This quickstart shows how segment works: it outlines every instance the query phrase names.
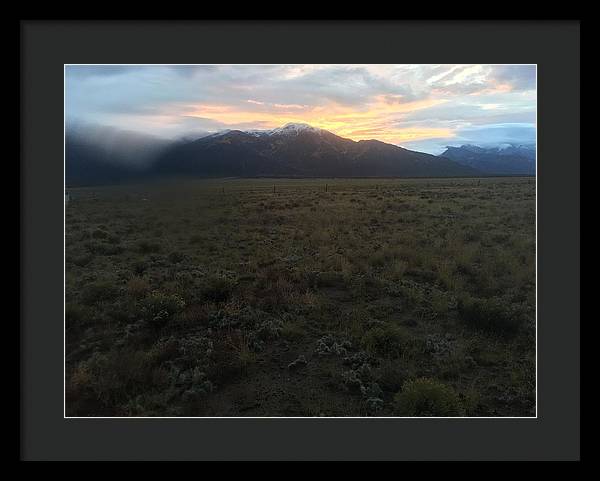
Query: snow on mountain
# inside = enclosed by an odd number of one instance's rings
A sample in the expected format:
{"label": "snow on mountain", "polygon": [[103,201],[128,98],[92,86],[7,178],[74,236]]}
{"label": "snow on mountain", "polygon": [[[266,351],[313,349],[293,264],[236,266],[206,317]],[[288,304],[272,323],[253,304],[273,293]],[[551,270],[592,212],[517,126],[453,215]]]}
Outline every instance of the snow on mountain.
{"label": "snow on mountain", "polygon": [[268,131],[268,135],[287,135],[292,134],[297,135],[301,132],[311,132],[318,133],[322,132],[322,129],[316,128],[304,123],[288,123],[282,127],[276,128]]}
{"label": "snow on mountain", "polygon": [[[244,130],[239,130],[242,132],[255,137],[285,135],[297,135],[303,132],[308,132],[321,133],[323,130],[304,123],[289,123],[281,127],[272,129],[258,130],[260,129]],[[227,129],[209,135],[207,138],[215,138],[226,134],[233,131],[231,129]]]}
{"label": "snow on mountain", "polygon": [[448,146],[446,150],[441,156],[452,160],[460,164],[472,167],[488,174],[507,175],[516,175],[520,174],[531,175],[535,175],[535,166],[536,154],[535,145],[503,143],[491,146],[463,145],[459,147]]}

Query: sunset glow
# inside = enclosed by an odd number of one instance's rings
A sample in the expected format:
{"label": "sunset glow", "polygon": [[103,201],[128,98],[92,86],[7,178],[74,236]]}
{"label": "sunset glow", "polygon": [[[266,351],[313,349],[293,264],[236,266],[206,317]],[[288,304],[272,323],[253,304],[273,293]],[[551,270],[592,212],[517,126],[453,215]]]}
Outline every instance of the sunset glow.
{"label": "sunset glow", "polygon": [[276,128],[291,122],[303,122],[353,140],[374,139],[434,153],[447,145],[468,142],[520,142],[534,140],[536,100],[535,85],[535,66],[451,65],[239,65],[226,66],[200,65],[196,66],[66,66],[66,104],[67,122],[82,122],[106,125],[167,138],[182,136],[199,136],[227,129],[251,130]]}

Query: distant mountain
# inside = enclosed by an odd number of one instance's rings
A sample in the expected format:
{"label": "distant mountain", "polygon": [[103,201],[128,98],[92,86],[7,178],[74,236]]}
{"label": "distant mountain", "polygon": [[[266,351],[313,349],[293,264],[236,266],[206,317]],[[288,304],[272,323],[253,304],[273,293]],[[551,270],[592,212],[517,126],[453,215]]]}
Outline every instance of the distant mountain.
{"label": "distant mountain", "polygon": [[536,152],[535,145],[526,145],[504,144],[503,145],[491,147],[482,147],[474,145],[463,145],[460,147],[447,147],[447,149],[440,157],[448,158],[464,166],[475,168],[484,173],[490,175],[535,175],[535,167]]}
{"label": "distant mountain", "polygon": [[109,184],[120,183],[171,176],[226,177],[419,177],[474,176],[482,174],[475,168],[447,158],[413,151],[375,140],[354,141],[308,125],[292,123],[272,130],[250,131],[230,130],[203,136],[194,140],[184,138],[174,141],[166,141],[153,137],[106,127],[76,125],[67,129],[65,141],[66,171],[66,186]]}
{"label": "distant mountain", "polygon": [[470,176],[479,174],[477,170],[445,158],[409,150],[374,140],[355,141],[340,137],[330,132],[307,125],[292,123],[280,128],[264,131],[249,131],[231,130],[207,136],[192,142],[179,143],[166,149],[154,165],[154,172],[158,175],[186,175],[218,177],[223,176],[240,176],[251,177],[260,176],[351,177],[387,177]]}

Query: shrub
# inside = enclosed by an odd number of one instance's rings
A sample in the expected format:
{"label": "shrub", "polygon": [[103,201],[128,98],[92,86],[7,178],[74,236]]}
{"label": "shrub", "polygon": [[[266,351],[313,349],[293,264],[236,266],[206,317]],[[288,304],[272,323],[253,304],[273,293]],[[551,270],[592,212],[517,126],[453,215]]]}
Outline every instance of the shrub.
{"label": "shrub", "polygon": [[108,233],[103,230],[99,229],[95,229],[91,234],[93,238],[102,239],[106,239],[109,235]]}
{"label": "shrub", "polygon": [[465,296],[458,300],[458,311],[462,320],[472,327],[484,331],[500,335],[511,336],[517,333],[523,322],[523,317],[521,312],[513,306],[509,305],[501,299],[497,298],[480,299],[469,296]]}
{"label": "shrub", "polygon": [[153,327],[159,328],[164,326],[171,319],[173,315],[181,311],[186,306],[184,301],[178,294],[166,294],[159,291],[153,291],[149,296],[144,299],[142,307],[142,315],[144,320]]}
{"label": "shrub", "polygon": [[76,256],[72,257],[72,263],[80,267],[84,267],[88,265],[93,259],[94,257],[93,255],[88,253],[89,254],[85,254],[78,256]]}
{"label": "shrub", "polygon": [[234,331],[226,336],[225,342],[230,353],[230,362],[229,367],[242,373],[246,372],[248,368],[256,362],[257,358],[255,351],[256,350],[251,336],[240,331]]}
{"label": "shrub", "polygon": [[401,391],[394,396],[394,407],[397,414],[403,416],[461,416],[464,412],[458,396],[452,388],[435,380],[427,378],[421,378],[405,382]]}
{"label": "shrub", "polygon": [[96,352],[88,359],[79,364],[69,380],[68,387],[69,393],[74,396],[97,400],[112,411],[121,403],[142,391],[156,379],[154,375],[157,364],[147,352],[141,351],[119,350],[112,350],[105,353]]}
{"label": "shrub", "polygon": [[369,352],[385,356],[398,357],[407,345],[410,340],[410,336],[404,329],[399,326],[390,325],[386,325],[382,327],[375,327],[367,331],[363,339],[364,347]]}
{"label": "shrub", "polygon": [[95,241],[91,242],[86,242],[85,247],[91,254],[106,255],[115,255],[120,254],[123,250],[122,246],[104,243]]}
{"label": "shrub", "polygon": [[316,278],[316,283],[318,287],[343,287],[345,283],[344,277],[341,273],[335,272],[319,272]]}
{"label": "shrub", "polygon": [[174,252],[171,252],[168,256],[168,260],[173,263],[177,263],[181,262],[184,258],[184,255],[180,252],[176,252],[178,251]]}
{"label": "shrub", "polygon": [[288,320],[283,323],[281,330],[281,336],[285,339],[292,340],[296,340],[304,338],[306,336],[306,332],[302,326],[298,324],[298,321],[295,322],[290,320]]}
{"label": "shrub", "polygon": [[391,392],[395,392],[399,391],[406,380],[405,371],[397,366],[396,364],[388,360],[388,361],[383,362],[379,369],[377,369],[375,376],[377,383],[386,391]]}
{"label": "shrub", "polygon": [[121,242],[121,238],[117,235],[112,234],[108,236],[107,241],[108,243],[113,244],[120,244]]}
{"label": "shrub", "polygon": [[219,276],[215,276],[208,279],[206,284],[202,290],[202,296],[207,300],[214,302],[222,302],[227,300],[231,295],[234,285],[233,281],[225,277]]}
{"label": "shrub", "polygon": [[147,270],[148,266],[147,262],[146,262],[142,260],[139,260],[133,263],[133,272],[138,275],[142,274]]}
{"label": "shrub", "polygon": [[307,365],[307,361],[304,355],[300,355],[297,359],[288,364],[288,366],[287,366],[290,371],[294,371],[302,367]]}
{"label": "shrub", "polygon": [[256,334],[260,340],[266,340],[275,339],[279,337],[281,332],[283,323],[276,319],[268,319],[261,322],[257,329]]}
{"label": "shrub", "polygon": [[140,277],[133,277],[127,282],[126,287],[127,294],[135,299],[140,299],[144,297],[150,290],[150,286],[149,282],[145,279]]}
{"label": "shrub", "polygon": [[317,340],[315,351],[321,356],[338,355],[346,355],[348,351],[352,347],[350,341],[343,339],[339,339],[331,335],[326,335]]}
{"label": "shrub", "polygon": [[103,301],[107,301],[115,299],[119,295],[119,290],[113,281],[97,281],[87,285],[83,290],[82,295],[82,299],[85,304],[96,304]]}

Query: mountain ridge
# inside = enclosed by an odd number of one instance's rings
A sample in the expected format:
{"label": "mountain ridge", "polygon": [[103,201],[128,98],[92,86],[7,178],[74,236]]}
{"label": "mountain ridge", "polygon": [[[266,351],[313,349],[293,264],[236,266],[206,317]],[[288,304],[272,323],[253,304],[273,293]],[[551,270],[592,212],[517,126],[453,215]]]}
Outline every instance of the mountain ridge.
{"label": "mountain ridge", "polygon": [[[172,176],[217,177],[453,177],[482,175],[479,170],[459,163],[445,157],[414,151],[373,139],[356,141],[339,136],[329,131],[300,123],[290,123],[275,129],[260,131],[227,130],[199,137],[194,140],[179,139],[160,146],[150,155],[145,152],[149,161],[142,166],[122,164],[106,156],[107,149],[86,141],[81,135],[74,138],[68,131],[65,140],[67,184],[94,183],[94,176],[98,176],[99,182],[117,183],[131,180]],[[93,175],[85,175],[88,170]]]}
{"label": "mountain ridge", "polygon": [[506,144],[486,147],[472,144],[465,144],[458,147],[448,146],[440,156],[450,159],[462,165],[472,167],[488,175],[535,175],[536,165],[536,148],[531,144]]}

